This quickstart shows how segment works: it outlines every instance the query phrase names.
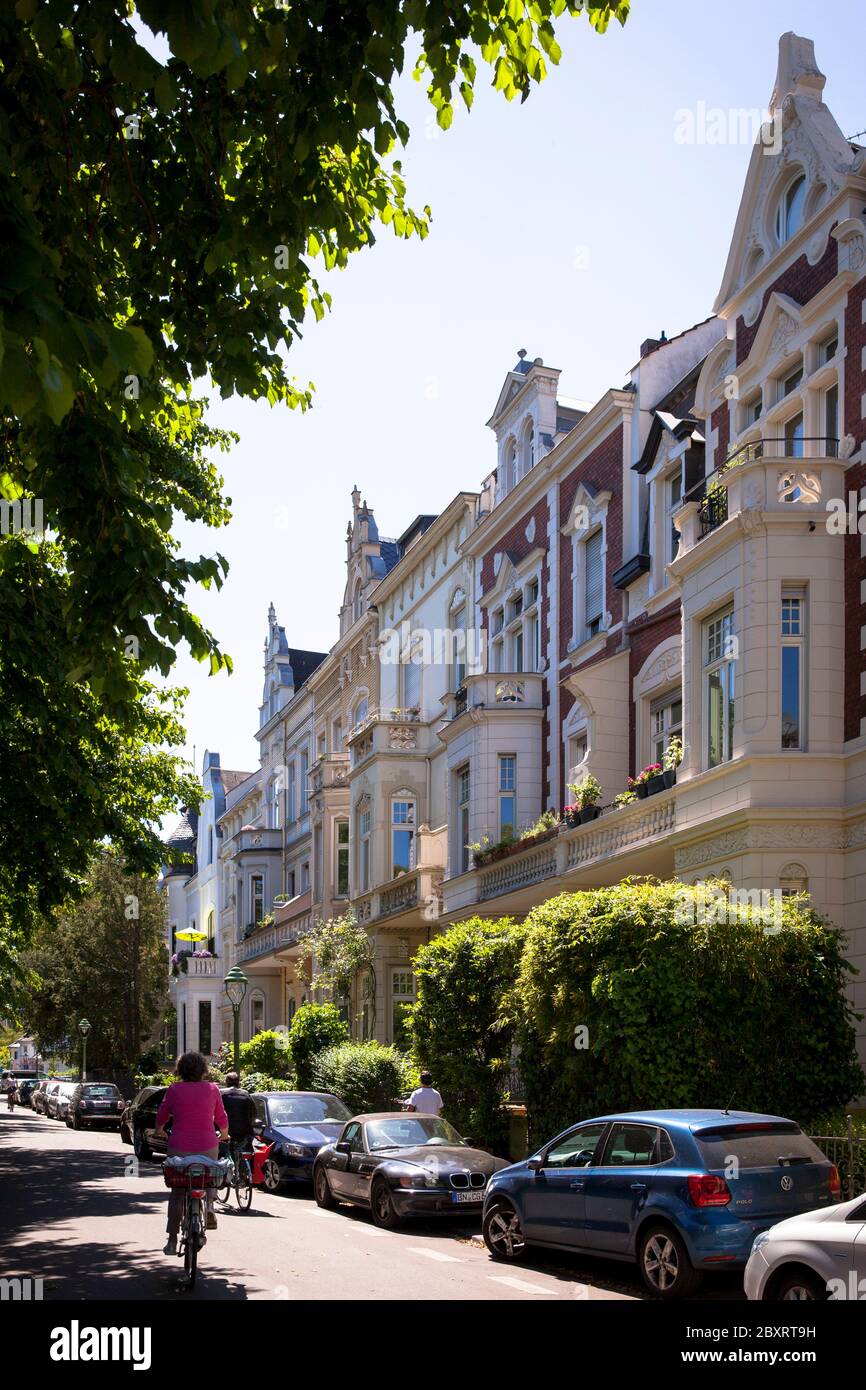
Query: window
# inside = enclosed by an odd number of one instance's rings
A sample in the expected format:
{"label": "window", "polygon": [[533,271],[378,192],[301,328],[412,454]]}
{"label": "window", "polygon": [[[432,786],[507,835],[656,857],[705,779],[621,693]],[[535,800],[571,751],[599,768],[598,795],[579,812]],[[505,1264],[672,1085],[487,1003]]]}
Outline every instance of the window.
{"label": "window", "polygon": [[522,470],[524,475],[530,471],[534,465],[535,461],[535,435],[533,422],[529,421],[526,426],[523,438],[523,449]]}
{"label": "window", "polygon": [[680,468],[666,479],[666,505],[667,525],[666,529],[667,539],[666,561],[672,561],[676,556],[678,552],[680,537],[672,519],[682,506],[682,472]]}
{"label": "window", "polygon": [[585,641],[594,636],[601,630],[604,600],[604,577],[602,547],[603,537],[602,531],[598,530],[588,537],[584,545],[584,609]]}
{"label": "window", "polygon": [[743,409],[743,422],[745,427],[756,424],[761,417],[763,406],[762,392],[758,391],[744,402]]}
{"label": "window", "polygon": [[391,804],[391,833],[392,855],[391,875],[394,879],[401,874],[409,872],[414,868],[415,802],[410,799],[395,798]]}
{"label": "window", "polygon": [[784,430],[785,452],[785,457],[794,458],[803,458],[804,425],[803,414],[799,413],[785,422]]}
{"label": "window", "polygon": [[421,651],[418,647],[404,653],[401,664],[401,706],[404,711],[419,708],[421,700]]}
{"label": "window", "polygon": [[513,654],[512,669],[516,672],[522,672],[524,669],[524,640],[522,626],[514,631],[512,638],[512,648]]}
{"label": "window", "polygon": [[296,766],[294,761],[288,766],[288,778],[286,794],[286,810],[287,824],[294,823],[296,816]]}
{"label": "window", "polygon": [[803,377],[802,361],[798,366],[782,379],[780,389],[780,399],[784,398],[796,390],[799,386]]}
{"label": "window", "polygon": [[707,745],[707,766],[711,768],[731,759],[732,755],[735,709],[735,685],[733,609],[709,619],[703,626],[703,655]]}
{"label": "window", "polygon": [[792,896],[809,891],[809,883],[807,871],[803,865],[798,863],[788,863],[781,869],[779,877],[779,888],[783,897]]}
{"label": "window", "polygon": [[323,846],[323,831],[320,823],[313,826],[313,845],[312,852],[314,883],[314,901],[319,902],[323,900],[324,877]]}
{"label": "window", "polygon": [[317,750],[317,756],[320,758],[325,756],[327,752],[327,743],[326,734],[323,732],[318,735]]}
{"label": "window", "polygon": [[834,330],[831,336],[826,339],[819,346],[819,364],[825,364],[832,361],[838,350],[838,331]]}
{"label": "window", "polygon": [[499,755],[498,764],[499,823],[499,834],[501,839],[512,837],[516,831],[517,790],[516,771],[516,755]]}
{"label": "window", "polygon": [[208,865],[212,865],[213,861],[213,827],[208,827],[208,840],[207,861]]}
{"label": "window", "polygon": [[470,866],[470,852],[469,848],[470,830],[470,804],[471,786],[470,769],[467,765],[456,773],[457,827],[457,852],[456,859],[459,873],[467,872]]}
{"label": "window", "polygon": [[355,709],[354,717],[355,725],[359,726],[363,724],[367,718],[369,710],[369,703],[368,699],[365,695],[358,703]]}
{"label": "window", "polygon": [[253,875],[251,879],[251,920],[254,925],[261,923],[264,915],[264,881],[262,875]]}
{"label": "window", "polygon": [[210,1000],[200,1000],[198,1018],[198,1051],[206,1056],[212,1052],[212,1005]]}
{"label": "window", "polygon": [[456,691],[462,687],[466,678],[467,662],[467,614],[464,590],[457,590],[451,605],[452,653],[451,691]]}
{"label": "window", "polygon": [[341,819],[335,822],[336,864],[335,880],[336,886],[336,897],[348,897],[349,891],[349,821]]}
{"label": "window", "polygon": [[255,1037],[260,1032],[264,1030],[264,998],[260,995],[254,995],[251,1000],[250,1010],[251,1030],[251,1037]]}
{"label": "window", "polygon": [[306,748],[301,752],[300,759],[300,772],[299,776],[300,784],[300,815],[303,816],[307,813],[309,805],[308,788],[309,758],[308,750]]}
{"label": "window", "polygon": [[615,1123],[611,1129],[601,1161],[601,1166],[647,1166],[658,1162],[657,1151],[658,1130],[652,1127],[627,1123]]}
{"label": "window", "polygon": [[515,441],[512,439],[507,446],[506,451],[505,466],[504,489],[505,493],[509,492],[515,485],[517,481],[517,451]]}
{"label": "window", "polygon": [[823,405],[826,457],[836,457],[838,453],[839,412],[838,407],[838,384],[834,384],[824,392]]}
{"label": "window", "polygon": [[291,901],[296,895],[296,873],[294,869],[287,870],[286,883],[286,892],[287,896]]}
{"label": "window", "polygon": [[343,733],[342,718],[336,718],[332,724],[332,752],[339,753],[343,751]]}
{"label": "window", "polygon": [[410,1041],[407,1020],[408,1010],[415,1001],[415,977],[411,970],[395,969],[392,973],[392,1041],[394,1046],[405,1051],[409,1051]]}
{"label": "window", "polygon": [[368,804],[360,809],[358,820],[359,840],[359,891],[363,893],[369,890],[370,886],[371,848],[370,844],[371,826],[371,810]]}
{"label": "window", "polygon": [[568,744],[568,766],[570,770],[577,768],[585,759],[588,752],[588,739],[586,731],[570,737]]}
{"label": "window", "polygon": [[359,578],[355,584],[352,608],[353,620],[356,621],[363,615],[363,598],[361,581]]}
{"label": "window", "polygon": [[310,887],[310,873],[309,862],[308,860],[301,863],[300,875],[301,893],[308,891]]}
{"label": "window", "polygon": [[780,243],[785,243],[795,235],[802,225],[806,192],[806,183],[804,175],[798,175],[788,186],[779,203],[776,221],[776,234]]}
{"label": "window", "polygon": [[206,949],[213,955],[216,951],[215,926],[215,914],[213,909],[209,909],[207,916],[206,927],[207,932]]}
{"label": "window", "polygon": [[607,1127],[606,1122],[584,1125],[573,1130],[557,1141],[549,1148],[544,1156],[544,1167],[567,1168],[584,1167],[591,1163]]}
{"label": "window", "polygon": [[652,702],[650,709],[651,733],[651,762],[663,763],[664,755],[673,735],[682,736],[682,699],[681,690],[677,689]]}
{"label": "window", "polygon": [[802,749],[805,745],[804,708],[805,645],[806,631],[805,596],[801,593],[783,591],[781,613],[781,743],[783,749]]}

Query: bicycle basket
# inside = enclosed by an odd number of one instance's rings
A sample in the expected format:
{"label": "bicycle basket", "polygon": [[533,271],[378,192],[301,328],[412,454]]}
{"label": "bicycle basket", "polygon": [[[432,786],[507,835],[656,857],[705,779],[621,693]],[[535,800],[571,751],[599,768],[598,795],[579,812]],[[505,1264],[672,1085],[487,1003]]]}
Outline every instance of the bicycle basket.
{"label": "bicycle basket", "polygon": [[204,1156],[200,1157],[171,1157],[163,1163],[163,1174],[165,1185],[169,1188],[217,1188],[223,1186],[232,1165],[230,1160],[212,1160]]}

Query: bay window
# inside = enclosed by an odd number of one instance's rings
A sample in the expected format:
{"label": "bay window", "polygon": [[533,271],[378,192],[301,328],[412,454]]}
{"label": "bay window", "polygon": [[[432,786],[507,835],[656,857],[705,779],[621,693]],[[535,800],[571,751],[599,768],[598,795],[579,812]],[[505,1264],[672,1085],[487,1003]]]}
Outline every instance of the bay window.
{"label": "bay window", "polygon": [[414,799],[399,797],[391,801],[391,846],[392,852],[391,877],[395,878],[401,874],[410,872],[415,867],[415,804]]}
{"label": "bay window", "polygon": [[335,822],[335,897],[348,897],[349,893],[349,822],[345,819],[340,819]]}
{"label": "bay window", "polygon": [[651,737],[651,753],[650,762],[663,763],[664,755],[673,736],[682,737],[682,691],[678,688],[654,700],[650,707]]}
{"label": "bay window", "polygon": [[358,815],[359,862],[358,869],[358,888],[361,893],[367,892],[371,884],[371,809],[369,803],[362,803]]}
{"label": "bay window", "polygon": [[517,793],[516,754],[499,755],[498,766],[499,835],[502,840],[513,836],[516,832]]}
{"label": "bay window", "polygon": [[735,711],[735,681],[733,608],[713,616],[703,624],[703,671],[707,766],[712,768],[732,758]]}
{"label": "bay window", "polygon": [[470,866],[469,838],[470,834],[470,801],[471,785],[470,768],[467,766],[457,771],[456,777],[457,827],[456,862],[460,873],[467,872]]}
{"label": "bay window", "polygon": [[781,606],[781,747],[787,750],[801,749],[805,747],[805,651],[806,627],[805,596],[802,591],[783,591]]}

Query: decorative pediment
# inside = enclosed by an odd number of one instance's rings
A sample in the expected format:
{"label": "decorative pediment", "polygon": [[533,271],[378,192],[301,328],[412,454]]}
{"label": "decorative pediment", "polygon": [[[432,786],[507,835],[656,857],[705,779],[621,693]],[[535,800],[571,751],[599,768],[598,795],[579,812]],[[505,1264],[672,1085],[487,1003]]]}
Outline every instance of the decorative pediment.
{"label": "decorative pediment", "polygon": [[803,229],[803,249],[813,265],[825,252],[829,229],[814,228],[810,239],[808,225],[844,185],[847,177],[862,165],[862,154],[852,149],[821,97],[825,79],[817,68],[812,41],[790,33],[780,39],[778,72],[770,102],[770,119],[764,124],[754,145],[722,284],[715,306],[717,312],[759,280],[765,268],[780,250],[774,227],[777,202],[791,178],[801,171],[806,179],[806,201]]}
{"label": "decorative pediment", "polygon": [[635,700],[645,696],[651,696],[682,677],[682,651],[681,636],[677,633],[654,648],[635,677],[633,683],[633,695]]}
{"label": "decorative pediment", "polygon": [[[774,359],[781,359],[789,354],[791,342],[801,327],[802,313],[801,306],[788,296],[774,291],[769,298],[749,354],[749,359],[770,365]],[[740,363],[740,371],[745,371],[745,364]]]}
{"label": "decorative pediment", "polygon": [[560,529],[563,535],[578,537],[592,528],[602,520],[612,496],[611,491],[598,491],[589,483],[581,482],[578,486],[568,517]]}
{"label": "decorative pediment", "polygon": [[494,558],[493,566],[495,579],[494,584],[479,598],[482,606],[489,608],[501,600],[526,577],[531,574],[544,559],[545,551],[543,547],[537,546],[524,557],[518,558],[507,552],[497,552]]}

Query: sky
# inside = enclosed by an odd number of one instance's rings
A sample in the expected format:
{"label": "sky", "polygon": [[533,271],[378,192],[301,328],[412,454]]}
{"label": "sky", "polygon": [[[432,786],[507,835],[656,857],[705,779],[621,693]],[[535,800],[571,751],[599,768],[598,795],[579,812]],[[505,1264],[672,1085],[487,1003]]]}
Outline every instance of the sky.
{"label": "sky", "polygon": [[[291,646],[326,652],[336,639],[345,573],[345,537],[354,483],[374,510],[381,536],[397,537],[418,513],[439,513],[459,490],[475,489],[496,464],[493,434],[485,425],[519,348],[561,370],[560,393],[590,401],[625,381],[644,338],[676,333],[709,315],[719,288],[750,153],[737,112],[765,112],[775,77],[779,36],[788,29],[813,39],[819,67],[827,77],[824,98],[847,137],[866,129],[866,89],[862,79],[866,13],[862,0],[726,0],[633,0],[629,22],[599,37],[582,18],[558,22],[563,59],[522,106],[487,87],[489,70],[480,64],[473,110],[457,110],[450,132],[438,131],[421,85],[407,75],[398,88],[398,109],[412,132],[402,163],[413,207],[432,206],[432,229],[426,241],[402,241],[382,227],[376,245],[351,259],[347,270],[322,277],[334,300],[323,323],[311,322],[289,357],[295,377],[315,384],[314,406],[308,413],[214,396],[210,422],[239,432],[240,442],[229,456],[218,456],[234,520],[218,533],[184,523],[176,529],[186,553],[223,553],[231,568],[222,592],[190,591],[190,602],[234,659],[234,674],[212,677],[182,649],[171,682],[189,687],[186,752],[200,770],[205,748],[220,752],[222,767],[251,770],[258,765],[256,731],[268,606],[272,600]],[[711,109],[733,111],[729,141],[719,144]],[[685,144],[683,111],[693,112],[695,141]]]}

